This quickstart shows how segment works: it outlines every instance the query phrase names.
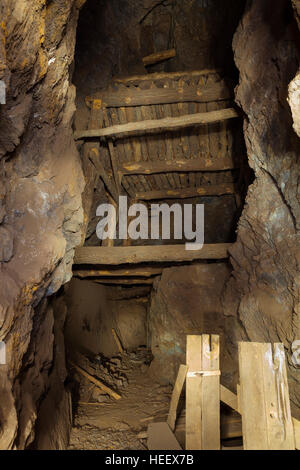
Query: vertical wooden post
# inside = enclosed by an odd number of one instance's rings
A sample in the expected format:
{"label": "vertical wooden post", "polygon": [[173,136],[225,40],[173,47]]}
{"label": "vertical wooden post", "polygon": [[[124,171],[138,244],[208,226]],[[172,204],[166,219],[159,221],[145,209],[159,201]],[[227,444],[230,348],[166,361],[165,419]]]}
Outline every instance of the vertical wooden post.
{"label": "vertical wooden post", "polygon": [[215,450],[220,449],[220,382],[219,359],[219,335],[187,335],[187,359],[188,371],[186,381],[186,450]]}
{"label": "vertical wooden post", "polygon": [[244,445],[244,450],[290,450],[295,449],[294,435],[290,407],[284,349],[282,344],[274,344],[274,353],[272,353],[272,345],[266,343],[240,342],[239,348],[240,390],[240,411],[242,415],[242,422]]}

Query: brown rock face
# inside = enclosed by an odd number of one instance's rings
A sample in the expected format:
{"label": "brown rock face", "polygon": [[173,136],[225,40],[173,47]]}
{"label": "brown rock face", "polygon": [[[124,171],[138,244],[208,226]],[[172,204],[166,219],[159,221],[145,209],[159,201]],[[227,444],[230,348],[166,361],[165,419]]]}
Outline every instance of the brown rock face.
{"label": "brown rock face", "polygon": [[[6,84],[6,104],[0,104],[0,260],[1,264],[0,281],[0,340],[5,341],[7,349],[7,366],[0,366],[0,449],[26,448],[34,440],[34,428],[41,397],[46,394],[51,380],[48,373],[53,364],[53,352],[56,342],[53,333],[54,321],[53,314],[46,306],[35,308],[41,299],[57,291],[71,276],[71,266],[74,248],[80,241],[80,233],[83,216],[81,199],[84,183],[79,156],[73,141],[71,126],[74,110],[75,89],[70,83],[69,69],[73,60],[79,3],[73,0],[56,0],[49,2],[42,0],[5,0],[1,2],[0,51],[0,79]],[[59,386],[63,387],[63,376]]]}
{"label": "brown rock face", "polygon": [[283,342],[286,349],[289,366],[290,392],[295,415],[299,414],[300,400],[299,393],[300,371],[291,363],[291,345],[300,335],[300,282],[299,273],[300,251],[299,237],[300,219],[299,190],[299,161],[300,141],[293,129],[293,120],[287,101],[289,83],[295,76],[299,61],[299,34],[290,3],[284,0],[274,2],[267,0],[248,1],[244,16],[236,33],[233,44],[236,64],[240,72],[240,82],[236,91],[237,101],[245,113],[244,129],[250,167],[254,169],[256,180],[249,190],[245,207],[239,225],[237,242],[231,252],[231,260],[234,270],[227,287],[224,303],[227,317],[226,325],[229,349],[236,360],[237,341],[243,339],[254,341]]}
{"label": "brown rock face", "polygon": [[[154,359],[149,369],[163,382],[175,382],[178,370],[180,364],[186,364],[186,334],[217,334],[221,335],[222,350],[224,351],[224,340],[223,336],[224,326],[224,317],[221,302],[221,296],[225,283],[228,279],[230,272],[228,265],[224,263],[200,264],[188,266],[170,268],[164,270],[161,279],[157,284],[156,289],[153,293],[149,315],[149,331]],[[226,374],[228,368],[223,357],[222,371]]]}

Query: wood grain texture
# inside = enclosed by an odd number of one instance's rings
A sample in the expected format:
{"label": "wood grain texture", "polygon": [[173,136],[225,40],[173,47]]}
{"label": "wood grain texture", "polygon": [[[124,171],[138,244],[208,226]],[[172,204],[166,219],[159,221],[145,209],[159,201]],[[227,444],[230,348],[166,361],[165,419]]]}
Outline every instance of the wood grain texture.
{"label": "wood grain texture", "polygon": [[232,183],[197,187],[178,189],[159,190],[140,193],[136,193],[135,198],[137,200],[157,200],[161,199],[165,200],[170,199],[184,199],[193,197],[206,196],[219,196],[227,194],[235,194],[235,185]]}
{"label": "wood grain texture", "polygon": [[186,250],[184,245],[139,246],[135,247],[131,246],[127,247],[80,247],[75,250],[75,255],[74,264],[80,265],[81,264],[117,265],[122,264],[135,264],[149,262],[171,262],[190,261],[198,259],[226,259],[228,256],[228,251],[232,245],[231,243],[221,243],[219,244],[205,244],[201,250]]}

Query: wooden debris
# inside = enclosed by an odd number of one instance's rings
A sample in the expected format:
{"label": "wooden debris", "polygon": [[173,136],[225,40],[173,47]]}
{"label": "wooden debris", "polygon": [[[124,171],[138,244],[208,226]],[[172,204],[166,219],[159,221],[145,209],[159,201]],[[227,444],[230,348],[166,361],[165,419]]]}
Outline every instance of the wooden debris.
{"label": "wooden debris", "polygon": [[155,53],[153,53],[150,55],[146,56],[142,59],[145,66],[152,65],[172,58],[176,56],[176,51],[173,47],[173,49],[171,49]]}
{"label": "wooden debris", "polygon": [[205,69],[201,70],[195,70],[172,72],[160,72],[150,73],[142,75],[137,75],[122,77],[114,77],[113,80],[114,82],[127,84],[131,82],[133,83],[147,81],[165,80],[167,79],[171,80],[175,80],[181,77],[189,77],[187,78],[209,75],[214,75],[220,73],[222,69]]}
{"label": "wooden debris", "polygon": [[205,124],[219,122],[238,117],[238,114],[236,110],[232,108],[228,108],[220,110],[181,116],[177,117],[166,117],[168,118],[150,120],[133,122],[122,124],[100,129],[84,130],[75,132],[74,135],[75,140],[86,138],[108,137],[113,136],[118,138],[123,137],[141,132],[149,131],[160,132],[166,130],[171,130]]}
{"label": "wooden debris", "polygon": [[221,243],[217,244],[205,244],[201,250],[186,250],[184,245],[141,246],[133,247],[80,247],[75,250],[75,257],[74,264],[102,264],[104,265],[135,264],[147,262],[171,262],[190,261],[198,259],[226,259],[228,256],[228,251],[232,244],[228,243]]}
{"label": "wooden debris", "polygon": [[118,400],[122,398],[119,394],[115,392],[111,389],[105,385],[99,380],[94,377],[88,373],[80,367],[71,361],[69,361],[70,363],[78,372],[92,383],[108,394],[115,399]]}
{"label": "wooden debris", "polygon": [[124,352],[124,350],[122,346],[121,342],[114,328],[112,328],[112,334],[115,342],[120,353],[123,354]]}
{"label": "wooden debris", "polygon": [[184,384],[185,384],[186,376],[188,370],[188,366],[184,365],[180,365],[179,371],[176,380],[172,394],[170,405],[169,414],[168,413],[167,423],[172,431],[174,432],[177,415],[177,410],[180,397]]}

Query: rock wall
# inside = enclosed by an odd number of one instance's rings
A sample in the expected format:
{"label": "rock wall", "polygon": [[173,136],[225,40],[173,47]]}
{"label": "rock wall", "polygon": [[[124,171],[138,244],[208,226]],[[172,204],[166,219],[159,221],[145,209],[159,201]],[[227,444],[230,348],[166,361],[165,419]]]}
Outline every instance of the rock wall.
{"label": "rock wall", "polygon": [[[225,353],[224,320],[221,298],[225,283],[230,275],[230,267],[225,263],[213,263],[211,264],[198,264],[165,269],[152,294],[151,304],[149,314],[148,327],[151,347],[154,358],[149,370],[163,383],[174,383],[178,372],[179,364],[186,364],[186,334],[220,334],[221,351]],[[223,354],[221,363],[222,371],[227,380],[231,378],[232,370],[225,354]]]}
{"label": "rock wall", "polygon": [[112,328],[116,331],[124,348],[127,350],[133,349],[141,345],[145,345],[147,341],[146,332],[146,307],[133,299],[121,301],[115,300],[110,300],[111,288],[107,286],[97,284],[89,280],[81,280],[74,277],[66,289],[66,300],[68,311],[68,317],[65,330],[65,335],[70,353],[78,351],[82,354],[91,355],[104,354],[107,358],[119,352],[117,345],[113,337]]}
{"label": "rock wall", "polygon": [[[73,140],[71,126],[74,112],[75,88],[71,85],[70,68],[73,61],[78,13],[85,0],[2,0],[0,7],[0,79],[6,83],[6,103],[0,106],[0,340],[5,341],[7,350],[7,365],[0,367],[0,449],[27,448],[34,440],[34,430],[39,407],[51,384],[55,345],[60,340],[55,338],[56,332],[53,312],[40,300],[58,291],[61,285],[70,279],[74,247],[79,244],[83,216],[81,199],[84,183],[79,156]],[[59,384],[63,387],[64,373]]]}
{"label": "rock wall", "polygon": [[[256,179],[249,189],[245,207],[239,224],[237,241],[231,251],[231,260],[233,272],[224,297],[224,306],[227,317],[226,329],[230,354],[237,361],[237,341],[243,339],[252,341],[283,342],[287,353],[290,391],[294,415],[300,415],[300,370],[291,362],[291,346],[293,341],[300,338],[300,279],[299,274],[300,252],[299,236],[300,220],[299,187],[299,163],[300,141],[293,129],[292,113],[287,101],[289,84],[296,74],[299,62],[299,33],[290,1],[250,0],[235,36],[233,44],[236,64],[240,72],[240,81],[236,91],[236,100],[245,113],[244,130],[249,162],[255,173]],[[294,126],[297,132],[299,124],[297,117],[299,101],[295,105],[291,94],[290,101],[295,119]]]}

